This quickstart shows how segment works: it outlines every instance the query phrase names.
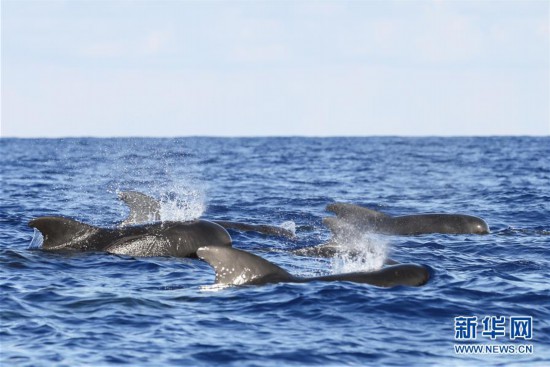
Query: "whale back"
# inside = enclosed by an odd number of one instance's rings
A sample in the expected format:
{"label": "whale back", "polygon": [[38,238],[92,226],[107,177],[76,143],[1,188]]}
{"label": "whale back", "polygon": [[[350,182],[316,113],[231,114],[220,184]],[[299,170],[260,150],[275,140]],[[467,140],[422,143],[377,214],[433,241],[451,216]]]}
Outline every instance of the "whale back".
{"label": "whale back", "polygon": [[295,233],[292,231],[278,226],[274,226],[262,224],[248,224],[239,222],[219,220],[213,220],[212,222],[218,224],[226,229],[229,229],[246,232],[257,232],[262,234],[275,236],[289,238],[291,239],[295,237]]}
{"label": "whale back", "polygon": [[383,213],[364,207],[348,203],[335,202],[327,205],[326,210],[335,214],[341,218],[352,220],[359,219],[363,221],[383,220],[389,218],[389,216]]}
{"label": "whale back", "polygon": [[393,219],[392,227],[386,231],[393,234],[406,235],[411,235],[431,233],[456,234],[487,234],[490,232],[488,224],[481,218],[469,215],[459,214],[453,214],[436,213],[432,214],[425,214],[398,216]]}
{"label": "whale back", "polygon": [[132,256],[163,256],[186,257],[196,257],[196,252],[198,248],[209,245],[222,246],[231,246],[232,242],[230,235],[224,228],[212,222],[204,220],[195,220],[193,221],[179,222],[171,221],[124,227],[113,230],[113,237],[109,244],[104,250],[110,253]]}
{"label": "whale back", "polygon": [[208,246],[199,248],[197,252],[198,257],[206,262],[214,268],[216,275],[215,284],[232,285],[260,284],[290,281],[294,279],[288,272],[276,265],[260,257],[245,251],[240,250],[229,247]]}
{"label": "whale back", "polygon": [[371,231],[384,234],[403,235],[416,235],[433,233],[456,234],[486,234],[490,232],[489,227],[483,219],[471,215],[457,214],[435,213],[408,215],[394,217],[366,208],[352,204],[344,203],[332,203],[327,206],[327,210],[336,214],[336,217],[324,218],[323,222],[330,229],[334,236],[340,236],[344,234],[352,233],[354,229],[360,231]]}
{"label": "whale back", "polygon": [[307,279],[310,281],[349,281],[359,283],[364,283],[381,287],[410,286],[420,286],[426,284],[430,277],[430,272],[428,268],[424,266],[416,264],[399,264],[385,267],[377,271],[369,272],[361,272],[338,274]]}
{"label": "whale back", "polygon": [[391,221],[392,217],[380,212],[353,204],[337,202],[327,205],[326,210],[335,214],[336,214],[336,217],[328,217],[323,219],[323,223],[332,231],[335,236],[359,231],[376,231],[386,226],[389,221]]}

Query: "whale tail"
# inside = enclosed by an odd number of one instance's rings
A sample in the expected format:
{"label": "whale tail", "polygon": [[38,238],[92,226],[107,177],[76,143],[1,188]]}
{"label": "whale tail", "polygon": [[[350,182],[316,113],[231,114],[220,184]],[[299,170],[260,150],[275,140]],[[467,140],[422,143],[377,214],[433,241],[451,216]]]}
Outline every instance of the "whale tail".
{"label": "whale tail", "polygon": [[118,197],[130,208],[130,212],[127,218],[122,222],[120,226],[126,226],[136,224],[140,224],[153,221],[160,221],[161,217],[160,216],[161,205],[158,201],[151,197],[142,193],[134,191],[128,191],[124,192],[119,192]]}
{"label": "whale tail", "polygon": [[84,238],[97,231],[98,228],[83,223],[78,221],[63,217],[48,216],[50,217],[41,217],[31,220],[28,225],[40,231],[43,237],[43,241],[42,248],[49,250],[72,248],[73,246]]}
{"label": "whale tail", "polygon": [[260,257],[245,251],[240,250],[229,247],[208,246],[199,248],[197,252],[198,257],[206,262],[214,268],[216,275],[215,284],[232,285],[258,284],[282,282],[294,279],[288,272],[276,265]]}

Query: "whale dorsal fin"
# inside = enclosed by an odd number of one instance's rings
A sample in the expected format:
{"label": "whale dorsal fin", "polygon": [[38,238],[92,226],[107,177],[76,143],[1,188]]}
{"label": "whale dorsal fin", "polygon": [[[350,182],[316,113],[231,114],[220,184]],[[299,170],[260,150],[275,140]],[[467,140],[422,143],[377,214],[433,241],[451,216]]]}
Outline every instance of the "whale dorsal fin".
{"label": "whale dorsal fin", "polygon": [[199,248],[197,252],[198,257],[208,263],[214,268],[216,275],[215,284],[234,285],[259,284],[283,281],[289,280],[293,278],[288,272],[276,265],[256,255],[240,250],[229,247],[208,246]]}
{"label": "whale dorsal fin", "polygon": [[149,222],[160,221],[160,214],[161,204],[155,199],[142,193],[134,191],[127,191],[123,192],[119,192],[118,197],[130,208],[130,212],[127,218],[122,222],[120,226],[124,226]]}
{"label": "whale dorsal fin", "polygon": [[344,237],[342,236],[347,236],[351,233],[354,233],[358,231],[357,227],[351,222],[345,219],[337,217],[325,217],[322,221],[325,226],[332,232],[333,236]]}
{"label": "whale dorsal fin", "polygon": [[96,232],[98,228],[78,221],[63,217],[55,217],[40,217],[30,221],[28,226],[38,229],[41,233],[44,239],[42,246],[45,249],[54,250],[56,249],[75,248],[79,246],[77,244],[82,243],[82,239]]}
{"label": "whale dorsal fin", "polygon": [[326,210],[334,213],[339,217],[347,219],[360,219],[365,220],[370,219],[377,220],[389,218],[389,216],[383,213],[377,211],[353,204],[336,202],[331,204],[327,205]]}

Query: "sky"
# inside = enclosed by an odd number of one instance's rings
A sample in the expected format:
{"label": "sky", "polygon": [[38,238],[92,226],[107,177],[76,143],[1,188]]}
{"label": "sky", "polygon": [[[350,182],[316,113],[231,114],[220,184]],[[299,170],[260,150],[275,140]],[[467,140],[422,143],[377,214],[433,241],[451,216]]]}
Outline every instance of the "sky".
{"label": "sky", "polygon": [[274,1],[123,1],[1,0],[1,137],[138,136],[359,136],[388,135],[411,136],[550,135],[550,1]]}

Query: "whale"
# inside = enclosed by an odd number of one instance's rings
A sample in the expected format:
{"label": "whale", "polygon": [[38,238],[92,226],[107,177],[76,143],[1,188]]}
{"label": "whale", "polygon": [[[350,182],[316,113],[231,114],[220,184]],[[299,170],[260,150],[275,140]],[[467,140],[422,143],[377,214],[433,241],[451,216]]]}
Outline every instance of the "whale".
{"label": "whale", "polygon": [[[295,254],[301,256],[326,257],[333,257],[344,251],[347,256],[357,256],[357,250],[344,245],[355,241],[366,234],[399,235],[419,235],[436,233],[447,234],[489,234],[489,227],[483,219],[474,216],[461,214],[447,214],[443,213],[407,215],[395,217],[367,208],[353,204],[336,202],[327,205],[326,210],[335,214],[337,216],[323,218],[323,223],[330,231],[332,235],[328,242],[319,245],[300,248],[291,251]],[[386,259],[386,264],[391,265],[397,263],[391,259]]]}
{"label": "whale", "polygon": [[199,220],[184,222],[159,222],[155,223],[111,228],[102,228],[83,223],[70,218],[55,216],[48,216],[34,219],[29,222],[29,226],[39,231],[43,237],[42,249],[48,251],[66,251],[83,252],[92,251],[139,257],[162,256],[185,257],[196,257],[196,252],[198,248],[208,245],[214,245],[220,247],[230,247],[232,243],[229,233],[218,224],[204,220]]}
{"label": "whale", "polygon": [[323,219],[323,224],[329,228],[333,234],[338,235],[347,227],[351,226],[364,232],[372,232],[390,235],[418,235],[438,233],[443,234],[488,234],[490,231],[488,224],[482,219],[473,215],[457,214],[435,213],[407,215],[393,217],[383,213],[364,207],[352,204],[336,202],[327,205],[326,210],[335,214],[337,217],[328,217]]}
{"label": "whale", "polygon": [[215,270],[215,284],[223,286],[254,285],[261,285],[273,283],[285,283],[326,282],[343,281],[368,284],[380,287],[411,286],[420,286],[426,284],[430,277],[430,270],[426,266],[415,264],[399,264],[388,266],[376,271],[368,272],[356,272],[304,278],[292,275],[282,268],[255,254],[230,247],[205,246],[197,249],[197,256],[209,264]]}
{"label": "whale", "polygon": [[[130,211],[127,217],[120,225],[124,226],[161,220],[161,205],[159,201],[145,194],[135,191],[123,191],[118,193],[118,198],[126,204]],[[282,227],[263,224],[252,224],[226,220],[208,220],[227,229],[245,232],[256,232],[267,235],[289,238],[291,239],[295,237],[294,232]]]}

